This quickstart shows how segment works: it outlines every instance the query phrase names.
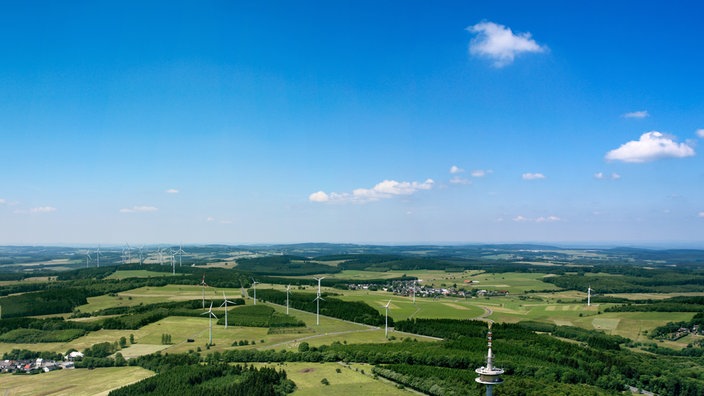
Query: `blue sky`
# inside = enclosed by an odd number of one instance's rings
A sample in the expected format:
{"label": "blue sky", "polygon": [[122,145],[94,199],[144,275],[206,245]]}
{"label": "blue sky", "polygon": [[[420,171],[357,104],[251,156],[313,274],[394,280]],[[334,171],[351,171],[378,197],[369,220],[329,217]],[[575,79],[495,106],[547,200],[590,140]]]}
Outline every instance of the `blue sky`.
{"label": "blue sky", "polygon": [[529,242],[704,246],[704,92],[701,7],[697,2],[484,2],[327,2],[148,2],[27,2],[3,3],[0,14],[0,244],[77,243],[83,244],[352,242],[357,243],[436,243]]}

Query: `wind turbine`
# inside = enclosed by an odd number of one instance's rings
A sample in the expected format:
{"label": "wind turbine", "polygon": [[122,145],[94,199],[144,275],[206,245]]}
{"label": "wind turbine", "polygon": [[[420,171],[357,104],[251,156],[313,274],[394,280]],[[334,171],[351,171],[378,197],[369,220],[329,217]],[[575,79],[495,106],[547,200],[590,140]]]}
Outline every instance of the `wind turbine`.
{"label": "wind turbine", "polygon": [[591,306],[591,292],[595,290],[591,288],[589,284],[588,289],[588,298],[587,305],[590,306]]}
{"label": "wind turbine", "polygon": [[99,245],[95,253],[96,253],[97,263],[97,267],[100,267],[100,258],[101,254],[100,249],[100,245]]}
{"label": "wind turbine", "polygon": [[417,303],[416,302],[416,280],[414,280],[413,283],[413,304]]}
{"label": "wind turbine", "polygon": [[131,263],[131,251],[132,249],[128,242],[127,244],[126,242],[127,261],[128,264]]}
{"label": "wind turbine", "polygon": [[390,299],[385,306],[385,310],[386,314],[385,317],[385,337],[388,338],[388,320],[389,308],[391,301]]}
{"label": "wind turbine", "polygon": [[286,310],[287,316],[289,313],[289,303],[290,287],[290,283],[286,288]]}
{"label": "wind turbine", "polygon": [[140,266],[144,265],[143,264],[143,250],[144,246],[143,244],[140,248],[139,246],[139,258]]}
{"label": "wind turbine", "polygon": [[225,329],[227,329],[228,325],[228,315],[227,304],[229,303],[234,305],[235,303],[231,301],[227,300],[226,295],[225,297],[225,293],[223,290],[223,300],[224,300],[220,307],[225,307]]}
{"label": "wind turbine", "polygon": [[254,303],[252,304],[256,305],[257,301],[256,292],[256,284],[260,283],[256,281],[252,277],[252,284],[254,292]]}
{"label": "wind turbine", "polygon": [[204,272],[201,282],[198,284],[202,286],[202,300],[203,310],[204,308],[204,298],[205,288],[208,286],[206,282],[205,281],[205,274]]}
{"label": "wind turbine", "polygon": [[187,252],[183,251],[181,245],[179,245],[179,249],[174,253],[178,255],[179,255],[179,267],[183,266],[182,265],[182,255],[186,253]]}
{"label": "wind turbine", "polygon": [[209,314],[209,345],[213,345],[212,342],[212,319],[214,316],[217,320],[217,316],[212,312],[212,306],[213,304],[211,300],[211,304],[209,310],[203,313],[202,314],[202,315]]}
{"label": "wind turbine", "polygon": [[86,253],[86,268],[90,267],[89,266],[90,261],[92,261],[92,257],[90,255],[90,251],[87,255]]}
{"label": "wind turbine", "polygon": [[171,255],[172,270],[172,274],[175,275],[175,255],[172,250],[171,252],[168,253]]}
{"label": "wind turbine", "polygon": [[325,277],[322,277],[318,278],[313,278],[318,281],[318,286],[317,295],[315,299],[313,300],[317,302],[316,315],[316,325],[319,325],[319,312],[320,300],[324,300],[321,296],[321,282],[324,278]]}

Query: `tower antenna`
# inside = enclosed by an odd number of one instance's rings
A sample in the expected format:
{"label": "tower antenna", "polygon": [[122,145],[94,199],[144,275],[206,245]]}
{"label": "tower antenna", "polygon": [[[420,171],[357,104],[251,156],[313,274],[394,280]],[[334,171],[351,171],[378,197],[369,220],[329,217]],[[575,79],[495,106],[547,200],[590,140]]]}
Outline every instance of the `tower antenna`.
{"label": "tower antenna", "polygon": [[493,367],[492,341],[491,322],[489,324],[489,330],[487,335],[488,343],[487,365],[479,368],[474,371],[480,376],[475,378],[475,382],[486,385],[486,396],[493,396],[493,386],[503,383],[503,380],[499,377],[504,373],[504,369]]}

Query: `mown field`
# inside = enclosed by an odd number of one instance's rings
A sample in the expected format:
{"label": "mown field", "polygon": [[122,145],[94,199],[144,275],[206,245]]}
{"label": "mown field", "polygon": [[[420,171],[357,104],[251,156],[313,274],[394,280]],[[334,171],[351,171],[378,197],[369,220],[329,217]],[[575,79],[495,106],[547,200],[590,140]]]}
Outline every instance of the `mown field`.
{"label": "mown field", "polygon": [[0,394],[8,396],[38,396],[42,395],[63,396],[105,396],[112,390],[152,376],[154,373],[139,367],[115,367],[113,368],[97,368],[89,372],[85,369],[69,369],[29,376],[25,375],[3,375],[0,384]]}
{"label": "mown field", "polygon": [[[583,302],[587,293],[572,290],[551,292],[558,289],[554,284],[543,282],[548,273],[487,273],[479,271],[452,273],[441,271],[390,271],[386,272],[345,271],[327,277],[359,280],[395,278],[404,275],[417,277],[421,286],[438,288],[455,287],[471,290],[507,290],[508,296],[466,298],[452,297],[413,297],[397,295],[381,290],[345,290],[323,287],[322,292],[345,301],[362,301],[384,315],[389,302],[389,314],[396,322],[410,318],[427,319],[480,319],[512,323],[531,321],[596,330],[642,342],[654,342],[647,336],[651,330],[668,322],[686,321],[693,317],[694,312],[603,312],[606,308],[617,304],[596,303],[589,307]],[[34,344],[0,343],[0,353],[21,349],[64,353],[71,348],[81,351],[95,344],[133,337],[135,342],[119,352],[128,359],[158,352],[173,354],[194,351],[205,353],[242,349],[282,350],[297,351],[304,342],[313,348],[334,343],[351,344],[402,342],[406,337],[426,342],[436,342],[433,338],[389,330],[391,340],[384,336],[384,326],[370,326],[322,316],[317,326],[315,313],[291,309],[288,314],[306,326],[280,329],[274,332],[265,327],[224,326],[213,321],[213,344],[209,345],[209,320],[207,316],[170,316],[134,330],[97,330],[69,342]],[[346,366],[336,363],[287,363],[282,366],[298,387],[296,394],[309,395],[350,394],[387,395],[404,395],[410,392],[371,376],[371,366],[356,364]],[[14,395],[55,394],[105,394],[108,390],[152,375],[151,371],[135,368],[94,369],[90,375],[73,375],[85,371],[81,369],[33,376],[3,376],[0,385],[0,394]],[[143,287],[88,298],[88,303],[77,307],[77,312],[90,313],[113,307],[123,307],[202,299],[204,289],[195,283],[191,284],[170,284],[165,286]],[[218,306],[224,291],[229,299],[244,298],[247,307],[255,302],[240,288],[221,288],[207,287],[205,291],[205,306],[214,300],[213,312],[222,319],[225,309]],[[162,277],[168,274],[143,270],[116,271],[108,279]],[[704,295],[699,293],[631,293],[611,296],[657,300],[679,295]],[[675,341],[662,341],[662,346],[678,349],[684,348],[695,340],[691,335]],[[258,290],[270,289],[285,290],[285,285],[262,283],[257,285]],[[271,306],[277,312],[286,314],[286,306],[267,303],[260,299],[257,305]],[[315,286],[293,287],[296,292],[315,293]],[[237,317],[240,307],[231,307],[228,312],[230,318]],[[69,320],[87,321],[102,320],[101,316]],[[43,383],[61,374],[61,382]],[[164,334],[170,335],[171,343],[162,344]],[[327,378],[329,385],[321,385],[322,378]],[[245,340],[247,345],[232,345]]]}
{"label": "mown field", "polygon": [[[307,396],[352,395],[382,396],[387,395],[391,396],[412,395],[418,393],[405,389],[400,389],[394,384],[380,378],[375,379],[372,373],[372,366],[368,364],[315,363],[293,363],[292,362],[273,365],[260,364],[256,366],[267,366],[286,370],[289,379],[293,380],[298,385],[294,395]],[[329,385],[320,384],[323,379],[327,379]]]}

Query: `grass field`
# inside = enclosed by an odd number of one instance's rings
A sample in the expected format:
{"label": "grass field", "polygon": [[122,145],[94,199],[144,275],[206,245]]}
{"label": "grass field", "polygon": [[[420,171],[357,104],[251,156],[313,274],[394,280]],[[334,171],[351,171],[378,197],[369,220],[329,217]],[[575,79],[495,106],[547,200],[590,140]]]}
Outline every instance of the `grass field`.
{"label": "grass field", "polygon": [[154,372],[138,367],[120,367],[118,368],[98,368],[93,370],[83,369],[68,369],[54,371],[37,375],[3,375],[0,384],[0,394],[7,396],[42,396],[46,395],[59,396],[63,395],[80,396],[106,396],[110,391],[152,376]]}
{"label": "grass field", "polygon": [[172,276],[172,274],[167,272],[159,272],[144,270],[120,270],[113,273],[104,279],[118,279],[137,278],[160,277]]}
{"label": "grass field", "polygon": [[[267,365],[277,369],[284,369],[289,379],[296,383],[297,388],[293,395],[308,396],[347,395],[383,396],[410,395],[416,393],[403,389],[398,389],[393,383],[380,379],[374,379],[371,373],[373,366],[364,364],[353,364],[348,366],[337,363],[285,363],[280,365]],[[328,379],[329,385],[321,385],[322,378]],[[265,365],[260,363],[260,367]]]}

